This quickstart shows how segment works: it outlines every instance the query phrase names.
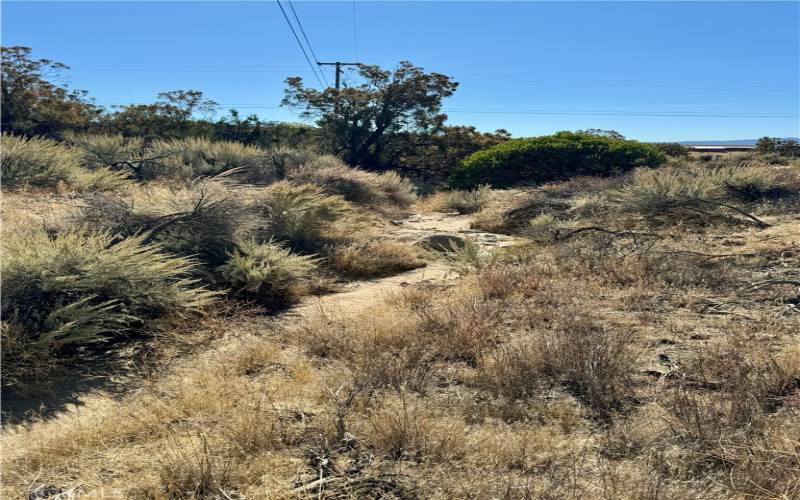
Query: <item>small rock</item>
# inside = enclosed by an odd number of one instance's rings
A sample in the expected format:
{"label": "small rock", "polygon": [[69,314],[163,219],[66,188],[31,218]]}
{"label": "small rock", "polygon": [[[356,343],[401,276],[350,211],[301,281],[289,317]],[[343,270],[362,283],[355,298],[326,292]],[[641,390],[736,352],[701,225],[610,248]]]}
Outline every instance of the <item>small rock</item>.
{"label": "small rock", "polygon": [[427,236],[423,238],[419,241],[419,244],[430,249],[440,251],[451,251],[461,249],[466,246],[466,240],[461,236],[454,234],[447,234],[441,233]]}
{"label": "small rock", "polygon": [[404,221],[400,220],[390,220],[390,223],[396,226],[398,226],[403,225]]}

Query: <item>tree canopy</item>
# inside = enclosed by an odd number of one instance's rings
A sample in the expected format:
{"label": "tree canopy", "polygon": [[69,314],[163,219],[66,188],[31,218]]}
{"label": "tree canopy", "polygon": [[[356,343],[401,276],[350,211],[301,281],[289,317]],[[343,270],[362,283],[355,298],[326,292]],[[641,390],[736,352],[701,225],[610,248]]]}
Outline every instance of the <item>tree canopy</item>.
{"label": "tree canopy", "polygon": [[56,82],[62,71],[70,68],[64,64],[47,59],[33,59],[31,55],[32,49],[24,46],[2,47],[2,73],[0,105],[4,130],[15,134],[53,136],[65,129],[84,129],[98,116],[102,113],[102,109],[91,102],[87,97],[87,92],[79,90],[71,90],[65,85]]}
{"label": "tree canopy", "polygon": [[283,104],[301,110],[301,115],[308,119],[315,119],[329,148],[335,153],[341,155],[349,164],[373,168],[381,167],[381,156],[394,137],[402,133],[427,133],[442,127],[447,116],[441,112],[442,99],[453,94],[459,83],[440,73],[428,73],[407,61],[402,61],[393,71],[385,70],[373,65],[362,65],[358,67],[359,83],[339,90],[332,88],[321,90],[306,87],[301,77],[288,78]]}

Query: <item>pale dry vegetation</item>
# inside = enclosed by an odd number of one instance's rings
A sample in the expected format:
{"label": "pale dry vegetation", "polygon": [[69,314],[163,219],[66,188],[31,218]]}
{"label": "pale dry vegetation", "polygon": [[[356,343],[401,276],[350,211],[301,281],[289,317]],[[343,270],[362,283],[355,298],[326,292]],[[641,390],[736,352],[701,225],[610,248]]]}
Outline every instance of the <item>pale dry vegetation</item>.
{"label": "pale dry vegetation", "polygon": [[[174,359],[121,398],[95,393],[81,410],[4,429],[3,496],[49,498],[59,495],[136,498],[797,498],[800,494],[800,255],[797,170],[761,165],[732,165],[682,171],[674,166],[612,178],[581,178],[517,192],[493,191],[475,218],[479,225],[527,237],[523,244],[491,252],[469,243],[449,256],[460,280],[403,287],[366,308],[343,315],[324,310],[271,320],[255,315],[230,316],[214,335],[204,333],[208,323],[199,321],[191,334],[214,337],[207,349]],[[413,267],[423,254],[386,239],[346,237],[336,224],[360,218],[353,194],[291,178],[269,186],[233,186],[219,180],[204,181],[233,196],[215,198],[208,184],[153,187],[171,193],[163,200],[181,200],[170,189],[193,191],[205,185],[204,200],[222,213],[194,225],[190,208],[163,208],[156,202],[126,202],[125,217],[105,217],[109,209],[91,211],[93,223],[122,234],[128,221],[145,220],[148,227],[131,226],[123,243],[153,233],[152,220],[179,213],[183,224],[145,244],[158,244],[183,259],[194,254],[206,271],[224,277],[233,293],[252,298],[296,293],[320,267],[354,277],[372,277]],[[210,267],[198,241],[205,230],[214,231],[208,249],[222,241],[221,261]],[[235,200],[240,214],[218,200]],[[312,242],[328,245],[309,252]]]}

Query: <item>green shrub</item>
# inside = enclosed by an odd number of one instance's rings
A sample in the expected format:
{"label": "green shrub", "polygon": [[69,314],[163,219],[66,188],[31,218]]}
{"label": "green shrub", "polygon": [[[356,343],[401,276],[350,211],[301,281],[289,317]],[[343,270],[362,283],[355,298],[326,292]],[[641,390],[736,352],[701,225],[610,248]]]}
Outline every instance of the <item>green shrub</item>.
{"label": "green shrub", "polygon": [[584,133],[560,132],[554,135],[522,139],[510,140],[471,155],[461,162],[451,175],[451,185],[458,188],[469,188],[488,183],[494,187],[507,187],[519,184],[539,183],[584,175],[611,175],[631,170],[637,167],[653,167],[665,162],[665,155],[652,146],[634,141]]}
{"label": "green shrub", "polygon": [[258,194],[254,203],[264,223],[265,240],[272,238],[289,243],[293,248],[300,249],[317,248],[324,240],[324,232],[353,213],[352,207],[342,196],[326,194],[320,187],[308,184],[294,185],[286,181],[280,181],[265,188]]}
{"label": "green shrub", "polygon": [[6,187],[15,187],[25,185],[45,187],[54,187],[61,182],[67,183],[79,169],[80,153],[51,140],[37,137],[29,138],[3,134],[0,152],[0,162],[2,166],[2,184]]}
{"label": "green shrub", "polygon": [[679,158],[685,158],[689,156],[691,149],[679,143],[671,143],[655,143],[651,145],[664,154],[668,156]]}
{"label": "green shrub", "polygon": [[143,244],[144,236],[115,241],[111,233],[76,230],[52,237],[43,231],[16,235],[4,241],[2,268],[2,312],[4,325],[3,369],[25,372],[26,357],[38,361],[56,351],[76,348],[119,337],[131,331],[142,331],[148,328],[151,320],[176,312],[197,309],[211,302],[215,294],[204,289],[187,277],[195,266],[191,260],[166,254],[158,246]]}
{"label": "green shrub", "polygon": [[141,176],[146,179],[161,177],[192,178],[202,176],[214,176],[226,173],[232,178],[246,182],[259,184],[273,182],[276,178],[276,171],[273,159],[266,151],[260,148],[230,141],[212,141],[202,138],[188,138],[166,141],[155,141],[144,155],[155,159],[142,164]]}
{"label": "green shrub", "polygon": [[260,244],[252,240],[239,243],[227,262],[219,268],[220,273],[235,295],[253,300],[272,309],[280,309],[292,304],[304,293],[308,279],[316,268],[315,260],[310,257],[293,254],[291,251],[273,243]]}

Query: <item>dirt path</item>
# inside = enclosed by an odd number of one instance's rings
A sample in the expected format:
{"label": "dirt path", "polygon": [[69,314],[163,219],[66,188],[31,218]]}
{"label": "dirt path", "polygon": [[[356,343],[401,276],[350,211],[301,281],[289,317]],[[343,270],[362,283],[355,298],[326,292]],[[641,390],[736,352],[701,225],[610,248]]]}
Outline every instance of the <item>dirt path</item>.
{"label": "dirt path", "polygon": [[[356,282],[349,285],[345,291],[318,297],[308,297],[286,314],[291,318],[302,317],[322,310],[329,315],[345,316],[365,309],[380,299],[409,285],[421,283],[444,283],[456,280],[458,275],[444,258],[436,258],[435,253],[433,258],[426,267],[383,278]],[[465,215],[434,213],[432,214],[413,214],[407,218],[395,221],[386,236],[406,244],[415,244],[425,237],[437,234],[446,234],[455,235],[474,241],[484,250],[512,245],[519,240],[511,236],[482,232],[470,229],[472,217]]]}

